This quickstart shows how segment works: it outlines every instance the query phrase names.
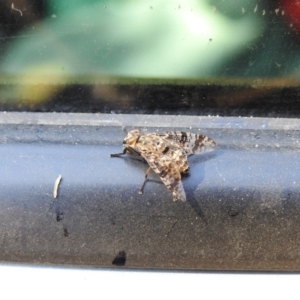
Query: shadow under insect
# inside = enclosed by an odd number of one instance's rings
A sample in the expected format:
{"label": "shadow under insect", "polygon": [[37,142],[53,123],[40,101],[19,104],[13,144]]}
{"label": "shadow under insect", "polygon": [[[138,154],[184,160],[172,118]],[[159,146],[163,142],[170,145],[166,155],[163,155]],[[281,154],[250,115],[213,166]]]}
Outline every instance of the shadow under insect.
{"label": "shadow under insect", "polygon": [[189,160],[190,171],[182,176],[183,183],[187,197],[187,201],[200,218],[207,224],[207,221],[205,217],[204,213],[199,204],[199,199],[196,197],[195,192],[199,187],[203,181],[205,177],[205,163],[210,160],[214,159],[218,156],[217,152],[204,153],[201,155],[190,155]]}

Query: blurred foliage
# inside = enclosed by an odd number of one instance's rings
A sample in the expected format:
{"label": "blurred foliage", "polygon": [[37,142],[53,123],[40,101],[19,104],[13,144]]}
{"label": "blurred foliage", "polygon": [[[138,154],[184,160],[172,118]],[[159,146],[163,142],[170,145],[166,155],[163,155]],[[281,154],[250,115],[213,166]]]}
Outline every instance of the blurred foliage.
{"label": "blurred foliage", "polygon": [[[102,1],[49,1],[49,17],[33,28],[19,34],[22,38],[16,39],[2,60],[0,66],[0,71],[7,73],[25,74],[31,76],[31,69],[38,70],[38,74],[73,75],[110,75],[140,77],[153,77],[160,78],[217,76],[222,68],[231,58],[244,50],[260,36],[263,31],[263,24],[257,14],[246,14],[237,18],[229,18],[217,10],[206,1],[195,1],[189,0],[180,5],[171,0],[165,1],[107,1],[107,5]],[[241,15],[240,9],[235,13]]]}
{"label": "blurred foliage", "polygon": [[[185,82],[190,79],[194,79],[200,83],[204,81],[213,84],[228,84],[228,77],[237,84],[252,76],[254,83],[257,77],[272,77],[290,74],[299,63],[298,47],[290,47],[292,39],[286,34],[289,30],[283,9],[275,2],[248,0],[187,0],[182,3],[172,0],[161,1],[111,0],[74,0],[70,1],[48,0],[44,4],[46,18],[25,30],[18,32],[17,37],[13,39],[0,59],[0,73],[5,75],[5,83],[11,78],[19,83],[12,86],[9,99],[5,88],[0,90],[1,101],[17,101],[33,107],[45,102],[56,94],[62,92],[67,84],[100,84],[112,80],[116,82],[143,80],[149,84],[154,78],[159,82]],[[28,1],[24,0],[14,4],[24,12],[22,17],[15,12],[14,18],[26,19]],[[251,85],[252,79],[247,82]]]}

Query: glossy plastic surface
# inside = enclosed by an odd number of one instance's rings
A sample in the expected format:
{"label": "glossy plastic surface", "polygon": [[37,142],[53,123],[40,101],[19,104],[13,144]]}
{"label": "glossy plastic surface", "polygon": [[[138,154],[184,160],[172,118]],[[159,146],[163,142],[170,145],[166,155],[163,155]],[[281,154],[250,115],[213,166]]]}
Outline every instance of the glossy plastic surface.
{"label": "glossy plastic surface", "polygon": [[[1,125],[0,163],[2,172],[0,180],[0,260],[14,262],[83,265],[113,267],[227,270],[300,270],[300,243],[297,238],[299,230],[300,194],[298,151],[299,135],[297,120],[289,120],[295,130],[285,130],[283,120],[281,130],[278,118],[273,129],[269,129],[272,119],[267,122],[257,119],[247,119],[248,125],[236,126],[239,119],[227,118],[218,118],[200,131],[215,140],[218,144],[216,151],[189,158],[191,174],[182,180],[188,197],[187,203],[174,203],[170,194],[153,172],[142,196],[137,194],[147,167],[138,157],[110,158],[109,153],[121,152],[124,133],[119,126],[94,126],[80,125],[76,115],[52,114],[60,125],[50,125],[49,119],[40,119],[39,124],[24,124],[11,121]],[[198,128],[178,127],[179,123],[174,116],[172,121],[165,119],[168,128],[159,128],[161,132],[174,128],[198,132]],[[144,116],[133,116],[142,130],[154,131],[158,129],[140,126],[146,120]],[[60,174],[62,178],[58,190],[58,198],[53,198],[54,182]],[[225,123],[227,119],[232,128],[220,128],[217,123]],[[10,114],[11,119],[23,118],[25,114]],[[189,117],[181,117],[182,125],[190,123]],[[109,120],[109,115],[101,115],[102,121]],[[64,119],[69,118],[68,124],[63,126]],[[90,115],[91,124],[96,115]],[[153,124],[149,115],[147,122]]]}

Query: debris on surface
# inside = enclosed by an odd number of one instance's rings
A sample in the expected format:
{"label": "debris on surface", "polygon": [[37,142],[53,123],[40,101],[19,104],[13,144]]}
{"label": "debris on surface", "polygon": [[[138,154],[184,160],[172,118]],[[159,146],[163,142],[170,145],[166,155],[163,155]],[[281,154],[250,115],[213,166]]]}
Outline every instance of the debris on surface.
{"label": "debris on surface", "polygon": [[62,177],[63,176],[59,175],[54,184],[53,197],[56,198],[57,198],[58,194],[58,190],[60,182],[61,182]]}

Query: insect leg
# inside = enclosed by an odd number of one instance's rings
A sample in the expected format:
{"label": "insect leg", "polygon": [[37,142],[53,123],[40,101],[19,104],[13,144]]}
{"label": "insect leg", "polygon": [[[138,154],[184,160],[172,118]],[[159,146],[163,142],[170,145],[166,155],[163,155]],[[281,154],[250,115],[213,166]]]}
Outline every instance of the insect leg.
{"label": "insect leg", "polygon": [[127,147],[126,150],[127,152],[133,155],[141,156],[140,152],[139,152],[133,148],[129,147]]}
{"label": "insect leg", "polygon": [[127,153],[129,153],[133,155],[137,155],[140,156],[140,153],[134,149],[130,147],[126,147],[126,149],[125,147],[122,153],[110,154],[110,157],[119,157],[126,154]]}
{"label": "insect leg", "polygon": [[122,153],[110,154],[110,157],[119,157],[126,154],[127,150],[127,148],[124,148],[123,152]]}
{"label": "insect leg", "polygon": [[147,178],[149,174],[151,171],[151,167],[149,167],[146,172],[145,174],[145,178],[143,183],[139,191],[139,194],[143,194],[143,190],[145,185],[147,181]]}

